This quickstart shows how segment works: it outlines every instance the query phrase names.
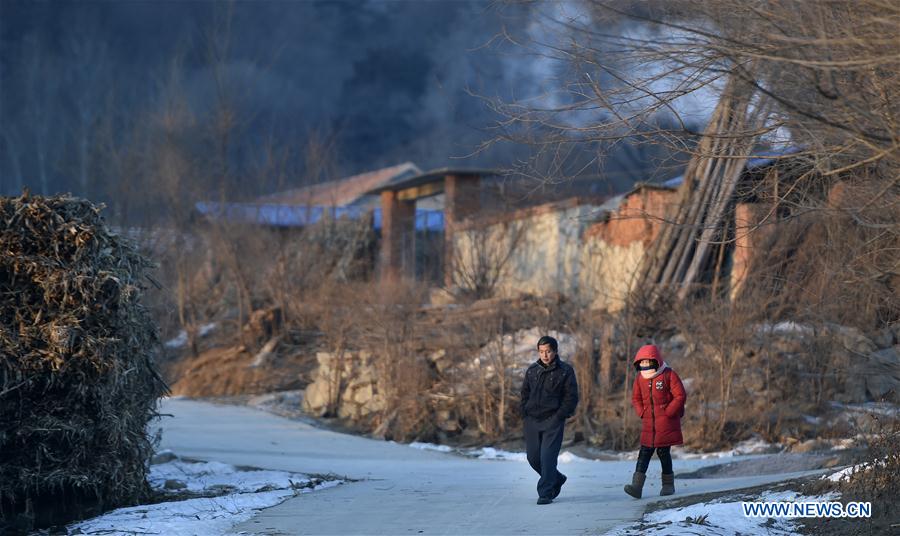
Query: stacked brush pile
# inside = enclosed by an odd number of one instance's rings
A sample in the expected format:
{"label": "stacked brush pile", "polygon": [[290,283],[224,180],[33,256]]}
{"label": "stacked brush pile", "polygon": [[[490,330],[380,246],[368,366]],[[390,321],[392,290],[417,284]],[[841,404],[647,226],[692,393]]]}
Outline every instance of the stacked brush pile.
{"label": "stacked brush pile", "polygon": [[32,197],[27,194],[17,198],[0,198],[0,531],[20,532],[90,516],[113,507],[138,503],[150,493],[145,474],[153,448],[147,425],[157,414],[157,400],[168,390],[152,359],[159,345],[157,328],[141,302],[151,264],[133,245],[110,230],[100,216],[100,209],[87,201],[70,197]]}

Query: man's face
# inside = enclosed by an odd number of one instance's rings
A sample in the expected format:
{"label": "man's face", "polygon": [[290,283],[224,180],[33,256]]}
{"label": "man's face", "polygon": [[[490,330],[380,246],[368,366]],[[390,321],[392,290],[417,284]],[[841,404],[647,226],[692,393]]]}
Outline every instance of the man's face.
{"label": "man's face", "polygon": [[538,350],[540,359],[545,365],[549,365],[556,357],[556,353],[549,344],[547,344],[538,346]]}

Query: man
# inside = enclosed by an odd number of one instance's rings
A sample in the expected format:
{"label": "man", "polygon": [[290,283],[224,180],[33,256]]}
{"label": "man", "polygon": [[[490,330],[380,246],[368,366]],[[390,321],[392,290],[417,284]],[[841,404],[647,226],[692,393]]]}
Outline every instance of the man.
{"label": "man", "polygon": [[542,336],[537,343],[539,359],[526,370],[521,392],[521,411],[524,423],[527,458],[531,466],[540,476],[537,486],[538,496],[537,505],[550,504],[558,495],[567,477],[557,470],[557,461],[563,437],[565,420],[573,415],[578,401],[578,389],[574,368],[558,358],[558,343],[553,337]]}

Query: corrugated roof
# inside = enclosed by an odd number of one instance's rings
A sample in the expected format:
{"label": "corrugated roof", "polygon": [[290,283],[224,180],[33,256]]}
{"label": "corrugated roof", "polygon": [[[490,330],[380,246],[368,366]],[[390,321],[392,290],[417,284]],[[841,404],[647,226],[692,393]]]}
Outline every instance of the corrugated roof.
{"label": "corrugated roof", "polygon": [[371,194],[379,194],[383,191],[390,190],[397,190],[415,187],[443,180],[445,176],[449,175],[472,176],[494,176],[499,174],[497,170],[485,169],[438,168],[424,173],[420,172],[413,176],[406,177],[400,180],[394,181],[388,184],[372,188],[368,193]]}
{"label": "corrugated roof", "polygon": [[422,174],[421,170],[414,164],[409,161],[401,164],[336,180],[264,196],[257,199],[257,203],[264,204],[306,206],[349,206],[359,202],[371,191]]}
{"label": "corrugated roof", "polygon": [[[376,230],[382,227],[381,209],[368,210],[360,206],[345,207],[250,203],[197,202],[195,206],[197,212],[214,221],[228,221],[234,223],[265,225],[277,227],[302,227],[316,223],[325,218],[340,219],[344,218],[354,220],[361,218],[371,211],[373,215],[373,226]],[[442,210],[428,210],[416,209],[416,230],[441,231],[444,227],[444,216]]]}
{"label": "corrugated roof", "polygon": [[[778,159],[801,151],[801,147],[789,147],[785,149],[777,151],[768,151],[762,152],[748,159],[745,165],[745,170],[750,170],[768,165]],[[681,185],[684,179],[683,174],[667,180],[660,184],[666,187],[675,188]]]}

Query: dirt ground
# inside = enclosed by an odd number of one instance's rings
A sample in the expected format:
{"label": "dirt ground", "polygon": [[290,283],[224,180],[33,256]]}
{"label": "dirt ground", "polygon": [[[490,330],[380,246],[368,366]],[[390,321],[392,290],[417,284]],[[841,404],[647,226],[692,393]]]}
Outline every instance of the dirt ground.
{"label": "dirt ground", "polygon": [[202,351],[199,356],[184,356],[165,365],[165,376],[171,381],[170,388],[174,396],[203,397],[249,395],[302,389],[311,382],[311,377],[317,364],[314,354],[306,352],[296,352],[285,355],[279,355],[270,360],[257,363],[257,356],[240,346],[233,347],[216,347]]}

